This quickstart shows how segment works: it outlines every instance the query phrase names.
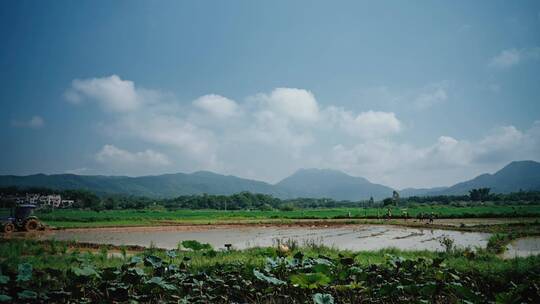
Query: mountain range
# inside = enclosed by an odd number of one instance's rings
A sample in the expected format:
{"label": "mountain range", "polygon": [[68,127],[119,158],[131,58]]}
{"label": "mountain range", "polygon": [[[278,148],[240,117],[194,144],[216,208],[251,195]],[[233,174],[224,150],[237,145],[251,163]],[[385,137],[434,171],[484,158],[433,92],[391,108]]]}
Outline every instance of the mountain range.
{"label": "mountain range", "polygon": [[[377,200],[392,196],[393,189],[383,185],[372,183],[365,178],[351,176],[340,171],[327,169],[301,169],[290,176],[274,184],[227,175],[222,175],[207,171],[200,171],[188,174],[182,173],[135,177],[121,176],[100,176],[65,174],[56,174],[52,175],[38,174],[25,176],[5,175],[0,176],[0,187],[14,186],[23,187],[43,187],[61,190],[72,189],[86,189],[101,194],[124,194],[153,197],[172,197],[181,195],[210,194],[220,194],[227,195],[245,191],[256,193],[270,194],[282,198],[308,197],[317,198],[330,198],[338,200],[364,200],[372,197]],[[425,188],[421,189],[409,188],[399,191],[402,197],[415,196],[467,194],[470,189],[484,187],[489,187],[493,193],[506,193],[524,190],[540,190],[540,163],[533,161],[515,161],[493,174],[483,174],[469,180],[447,187]]]}

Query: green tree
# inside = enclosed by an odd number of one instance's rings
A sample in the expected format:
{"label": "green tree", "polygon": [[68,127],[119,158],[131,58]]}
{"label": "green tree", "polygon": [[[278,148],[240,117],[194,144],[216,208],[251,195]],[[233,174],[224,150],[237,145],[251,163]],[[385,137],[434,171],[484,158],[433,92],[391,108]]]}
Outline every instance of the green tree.
{"label": "green tree", "polygon": [[479,188],[477,189],[473,189],[469,191],[469,196],[471,201],[485,201],[489,200],[490,196],[490,188]]}
{"label": "green tree", "polygon": [[395,202],[393,198],[385,198],[383,201],[383,206],[391,206],[395,205]]}
{"label": "green tree", "polygon": [[105,199],[104,204],[104,208],[108,210],[118,209],[119,204],[116,198],[109,197]]}

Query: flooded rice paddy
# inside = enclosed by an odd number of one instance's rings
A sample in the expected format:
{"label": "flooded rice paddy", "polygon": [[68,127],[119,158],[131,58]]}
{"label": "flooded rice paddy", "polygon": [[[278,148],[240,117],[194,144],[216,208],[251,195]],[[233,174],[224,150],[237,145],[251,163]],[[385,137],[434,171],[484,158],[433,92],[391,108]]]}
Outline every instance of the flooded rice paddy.
{"label": "flooded rice paddy", "polygon": [[533,255],[540,255],[540,237],[525,237],[512,241],[507,247],[507,249],[503,255],[506,258],[521,257],[525,257]]}
{"label": "flooded rice paddy", "polygon": [[76,229],[52,231],[41,236],[41,238],[60,240],[71,240],[92,243],[118,245],[154,246],[160,248],[170,249],[177,248],[179,242],[186,240],[195,240],[205,243],[209,243],[216,248],[223,248],[225,244],[232,244],[233,248],[240,249],[255,247],[275,246],[278,241],[294,240],[299,245],[320,244],[341,249],[356,250],[375,250],[392,247],[404,250],[429,250],[436,251],[444,249],[439,241],[445,237],[453,239],[457,247],[485,247],[490,236],[490,233],[468,232],[434,229],[411,228],[396,226],[372,225],[350,225],[337,227],[307,227],[221,226],[199,227],[189,226],[167,227],[121,228]]}

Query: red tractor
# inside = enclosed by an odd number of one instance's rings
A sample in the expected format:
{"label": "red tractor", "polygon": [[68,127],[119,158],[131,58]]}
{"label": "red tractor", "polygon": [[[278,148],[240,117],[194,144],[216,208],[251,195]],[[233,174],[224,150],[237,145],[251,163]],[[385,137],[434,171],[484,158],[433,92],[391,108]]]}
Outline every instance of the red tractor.
{"label": "red tractor", "polygon": [[16,230],[21,231],[26,231],[28,232],[35,231],[41,228],[42,226],[37,217],[32,215],[33,211],[37,206],[30,204],[21,204],[9,209],[7,216],[0,217],[0,231],[4,233],[10,233]]}

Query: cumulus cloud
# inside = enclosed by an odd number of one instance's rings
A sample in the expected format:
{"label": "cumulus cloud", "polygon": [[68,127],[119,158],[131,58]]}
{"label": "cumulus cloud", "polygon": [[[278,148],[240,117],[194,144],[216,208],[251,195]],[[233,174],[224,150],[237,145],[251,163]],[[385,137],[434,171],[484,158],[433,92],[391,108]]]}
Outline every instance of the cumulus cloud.
{"label": "cumulus cloud", "polygon": [[456,139],[450,136],[440,136],[436,142],[431,146],[425,149],[420,149],[419,152],[420,157],[417,164],[420,168],[453,168],[459,166],[464,166],[470,163],[474,156],[472,148],[473,146],[467,142]]}
{"label": "cumulus cloud", "polygon": [[132,152],[125,150],[119,148],[113,145],[108,144],[103,146],[101,150],[95,155],[96,160],[100,163],[109,164],[124,164],[138,166],[142,165],[145,166],[163,166],[171,164],[169,160],[165,155],[155,151],[149,149],[144,151],[138,152]]}
{"label": "cumulus cloud", "polygon": [[[393,112],[368,111],[357,113],[341,108],[331,107],[321,107],[311,91],[297,88],[277,88],[267,93],[263,92],[248,97],[241,103],[217,94],[204,95],[183,106],[173,97],[166,100],[164,92],[138,87],[131,81],[113,75],[106,77],[74,80],[70,89],[66,91],[65,97],[72,103],[80,103],[89,100],[94,101],[110,116],[110,121],[100,122],[111,136],[159,146],[175,157],[170,161],[183,170],[196,169],[223,170],[239,173],[250,171],[242,164],[242,160],[236,160],[238,154],[253,151],[248,157],[261,160],[261,163],[267,163],[266,158],[281,155],[283,163],[303,159],[321,159],[316,155],[306,155],[305,151],[311,146],[320,145],[322,133],[337,133],[336,138],[371,139],[391,136],[400,132],[402,124]],[[100,154],[107,152],[120,155],[119,151],[114,150],[113,145]],[[283,172],[275,172],[271,178],[282,176]]]}
{"label": "cumulus cloud", "polygon": [[[250,115],[247,122],[249,130],[245,137],[262,144],[281,147],[290,153],[293,157],[298,158],[302,157],[302,150],[314,145],[319,145],[320,141],[330,134],[337,138],[350,138],[354,140],[370,138],[388,137],[401,131],[401,123],[393,112],[370,111],[355,113],[340,107],[330,106],[324,107],[320,105],[313,94],[309,91],[296,88],[276,88],[269,94],[261,93],[248,98],[250,104],[245,105],[245,111]],[[249,107],[255,103],[256,107]]]}
{"label": "cumulus cloud", "polygon": [[503,69],[512,67],[517,65],[525,61],[532,60],[536,60],[540,59],[540,47],[534,47],[532,48],[528,48],[518,49],[514,48],[501,51],[500,53],[492,58],[489,63],[490,67]]}
{"label": "cumulus cloud", "polygon": [[280,115],[282,115],[296,121],[307,122],[316,122],[319,118],[319,106],[314,96],[310,91],[294,88],[276,88],[269,94],[259,94],[256,98],[262,101],[269,110]]}
{"label": "cumulus cloud", "polygon": [[45,123],[44,119],[41,116],[35,115],[28,120],[12,120],[11,124],[13,127],[22,128],[27,128],[38,129],[44,127]]}
{"label": "cumulus cloud", "polygon": [[[377,181],[399,186],[417,186],[438,184],[443,185],[449,185],[467,178],[471,178],[478,174],[500,168],[513,160],[531,159],[540,161],[540,121],[536,121],[529,130],[521,131],[514,126],[505,126],[494,129],[491,133],[476,141],[461,140],[448,136],[442,136],[434,143],[425,147],[398,143],[387,140],[372,140],[351,145],[335,145],[325,162],[332,167],[340,169],[356,175],[367,176]],[[414,184],[407,183],[414,180]]]}
{"label": "cumulus cloud", "polygon": [[350,111],[347,111],[342,108],[330,107],[324,111],[329,115],[331,121],[336,124],[349,134],[352,136],[366,139],[371,138],[378,138],[385,137],[399,133],[403,126],[394,113],[390,112],[371,111],[362,112],[356,115]]}
{"label": "cumulus cloud", "polygon": [[211,132],[201,128],[183,119],[173,115],[159,114],[143,115],[124,117],[116,126],[131,135],[146,142],[177,148],[178,149],[189,154],[192,158],[207,158],[211,157],[213,136]]}
{"label": "cumulus cloud", "polygon": [[329,156],[328,162],[330,166],[347,172],[354,175],[364,176],[380,180],[385,173],[391,172],[414,161],[420,157],[420,151],[408,145],[400,144],[387,140],[372,140],[351,145],[339,144],[333,147]]}
{"label": "cumulus cloud", "polygon": [[[210,169],[215,158],[211,139],[211,132],[200,128],[188,120],[185,109],[178,105],[177,101],[165,92],[138,87],[130,80],[124,80],[115,74],[107,77],[83,79],[75,79],[64,95],[67,100],[72,103],[80,103],[86,101],[95,101],[103,111],[111,115],[110,121],[100,122],[100,124],[106,132],[114,137],[125,138],[149,144],[158,144],[165,148],[172,147],[176,155],[194,161],[194,165]],[[231,110],[234,106],[234,101],[215,95],[206,95],[195,101],[194,105],[205,108],[208,114],[225,116],[231,114]],[[112,152],[113,148],[109,147],[107,152]],[[139,153],[138,160],[144,155]],[[219,109],[222,113],[216,113]],[[230,111],[225,113],[223,110]],[[127,157],[126,159],[135,159]]]}
{"label": "cumulus cloud", "polygon": [[347,119],[346,124],[346,128],[351,134],[363,137],[380,137],[397,133],[401,130],[401,123],[396,117],[394,113],[389,112],[371,111],[362,112],[353,119]]}
{"label": "cumulus cloud", "polygon": [[193,105],[202,110],[207,112],[213,116],[219,118],[226,118],[234,116],[239,114],[239,108],[236,102],[232,100],[222,96],[213,94],[209,94],[200,97],[193,101]]}
{"label": "cumulus cloud", "polygon": [[133,82],[128,80],[122,80],[118,75],[110,75],[112,76],[100,78],[80,79],[73,80],[71,88],[66,91],[64,95],[67,101],[76,104],[80,103],[86,99],[94,100],[99,103],[102,107],[108,111],[117,112],[126,112],[135,110],[140,106],[141,100]]}
{"label": "cumulus cloud", "polygon": [[312,143],[313,139],[309,128],[299,127],[291,124],[288,119],[274,112],[266,110],[263,110],[253,113],[253,120],[248,122],[247,128],[247,132],[244,133],[244,140],[250,141],[254,143],[263,144],[271,146],[280,146],[288,150],[297,154],[300,149]]}

